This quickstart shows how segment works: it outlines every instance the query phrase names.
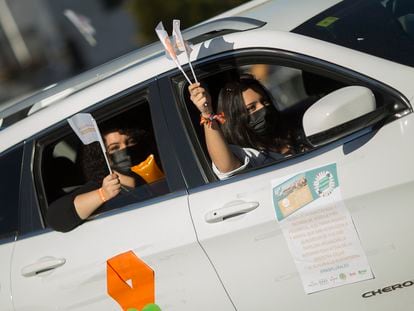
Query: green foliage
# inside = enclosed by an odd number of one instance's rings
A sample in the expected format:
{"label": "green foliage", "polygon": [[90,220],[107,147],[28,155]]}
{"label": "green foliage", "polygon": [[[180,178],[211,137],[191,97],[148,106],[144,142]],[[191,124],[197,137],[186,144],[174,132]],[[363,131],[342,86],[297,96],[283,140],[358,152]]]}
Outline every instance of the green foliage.
{"label": "green foliage", "polygon": [[162,21],[167,31],[171,34],[171,25],[173,19],[181,19],[181,29],[188,28],[200,22],[248,1],[249,0],[132,0],[126,3],[131,13],[136,19],[141,37],[139,39],[140,43],[144,44],[155,41],[156,37],[154,29],[159,21]]}

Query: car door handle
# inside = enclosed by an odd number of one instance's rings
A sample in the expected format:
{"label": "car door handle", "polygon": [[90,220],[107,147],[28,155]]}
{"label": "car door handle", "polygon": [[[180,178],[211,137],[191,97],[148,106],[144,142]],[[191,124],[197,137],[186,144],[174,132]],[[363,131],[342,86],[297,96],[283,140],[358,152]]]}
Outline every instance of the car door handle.
{"label": "car door handle", "polygon": [[49,271],[57,268],[65,264],[66,263],[66,259],[64,258],[44,257],[37,262],[33,264],[26,266],[22,268],[21,273],[23,276],[28,277],[35,276],[41,273]]}
{"label": "car door handle", "polygon": [[206,214],[205,217],[206,222],[210,223],[214,223],[226,220],[226,219],[247,213],[255,209],[259,206],[259,202],[248,202],[237,200],[225,204],[222,208],[211,211]]}

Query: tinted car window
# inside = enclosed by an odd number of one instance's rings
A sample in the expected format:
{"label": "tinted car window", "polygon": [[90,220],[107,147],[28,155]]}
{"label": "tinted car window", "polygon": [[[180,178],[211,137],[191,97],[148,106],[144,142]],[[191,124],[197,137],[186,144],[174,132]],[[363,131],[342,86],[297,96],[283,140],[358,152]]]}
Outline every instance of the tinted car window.
{"label": "tinted car window", "polygon": [[19,199],[19,191],[21,171],[22,157],[23,147],[21,146],[0,156],[0,170],[3,177],[1,182],[0,191],[1,204],[0,213],[0,237],[6,236],[18,230],[18,221]]}
{"label": "tinted car window", "polygon": [[[102,185],[103,179],[109,175],[109,170],[100,145],[97,141],[85,146],[69,127],[66,121],[61,128],[52,132],[48,137],[44,137],[39,143],[38,154],[41,160],[41,176],[39,189],[43,189],[45,194],[39,196],[45,198],[42,203],[44,212],[49,225],[60,231],[69,231],[74,227],[69,221],[67,226],[63,223],[75,212],[74,207],[68,209],[68,205],[73,206],[74,198],[81,194],[98,190]],[[105,142],[108,133],[119,132],[130,137],[128,141],[128,155],[118,165],[130,158],[134,166],[129,170],[121,172],[125,176],[129,176],[135,181],[133,187],[132,184],[121,185],[121,193],[112,198],[95,210],[94,214],[98,214],[171,192],[164,174],[163,163],[159,153],[152,122],[149,104],[147,99],[143,98],[137,101],[125,103],[125,108],[119,108],[123,104],[118,102],[114,105],[110,104],[91,113],[97,121],[102,137]],[[113,152],[122,151],[118,156],[124,153],[121,149],[112,150],[113,147],[122,148],[117,145],[109,144],[106,152],[114,172],[120,173],[114,163]],[[48,212],[53,209],[52,215]],[[59,223],[59,228],[55,223]]]}
{"label": "tinted car window", "polygon": [[[299,56],[290,63],[283,59],[262,55],[253,54],[245,57],[241,56],[235,62],[234,58],[208,63],[203,67],[203,74],[198,77],[202,85],[208,90],[212,100],[212,110],[218,113],[220,93],[226,94],[234,91],[230,88],[224,87],[228,82],[237,81],[246,76],[255,77],[267,90],[270,94],[270,101],[278,111],[264,120],[273,126],[272,137],[281,138],[282,143],[288,144],[289,151],[277,157],[272,155],[254,163],[250,162],[243,170],[220,173],[213,167],[214,174],[220,179],[224,179],[239,173],[298,157],[319,147],[371,126],[382,120],[386,120],[396,112],[406,109],[405,105],[400,103],[399,99],[384,89],[374,86],[363,77],[351,72],[344,73],[332,72],[333,68],[309,66],[310,59],[303,59],[304,63],[298,63]],[[303,124],[303,120],[305,113],[309,108],[320,100],[336,91],[343,89],[349,86],[363,86],[371,91],[375,98],[375,110],[315,135],[306,136]],[[200,126],[200,112],[190,100],[187,87],[177,84],[177,90],[186,103],[188,115],[191,120],[191,133],[195,133],[194,141],[198,141],[198,148],[204,150],[200,154],[200,161],[207,171],[212,172],[212,163],[205,138],[204,127]],[[260,150],[265,150],[265,154],[272,152],[271,148],[274,141],[270,140],[269,149],[259,149],[252,143],[246,140],[237,145],[231,141],[232,137],[223,131],[227,143],[232,146],[232,152],[242,163],[246,163],[247,152],[252,152],[251,149]],[[240,148],[233,148],[234,144],[242,148],[251,148],[243,153]],[[234,106],[238,105],[236,100],[230,103],[226,101],[226,105]],[[258,156],[252,153],[249,160],[254,161]],[[241,116],[243,112],[235,112]],[[230,114],[234,111],[228,110]]]}
{"label": "tinted car window", "polygon": [[293,30],[293,32],[305,35],[340,45],[410,66],[414,66],[414,59],[412,56],[414,53],[414,2],[410,0],[387,0],[383,1],[375,0],[346,0],[316,16],[306,22]]}

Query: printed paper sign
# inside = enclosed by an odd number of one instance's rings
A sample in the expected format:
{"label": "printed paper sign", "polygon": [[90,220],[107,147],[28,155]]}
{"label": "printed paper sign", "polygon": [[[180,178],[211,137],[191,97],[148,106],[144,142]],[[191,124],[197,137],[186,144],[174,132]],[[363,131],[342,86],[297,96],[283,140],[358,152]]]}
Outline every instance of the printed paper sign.
{"label": "printed paper sign", "polygon": [[[336,173],[336,165],[331,165],[320,169],[310,171],[296,175],[279,185],[273,188],[273,202],[275,202],[275,207],[277,219],[280,221],[294,212],[315,200],[321,197],[329,196],[338,185],[338,181]],[[310,181],[313,184],[309,184]]]}
{"label": "printed paper sign", "polygon": [[276,215],[302,280],[305,291],[308,294],[322,290],[374,278],[351,217],[341,197],[339,181],[335,163],[315,169],[311,170],[286,178],[272,181],[272,198]]}

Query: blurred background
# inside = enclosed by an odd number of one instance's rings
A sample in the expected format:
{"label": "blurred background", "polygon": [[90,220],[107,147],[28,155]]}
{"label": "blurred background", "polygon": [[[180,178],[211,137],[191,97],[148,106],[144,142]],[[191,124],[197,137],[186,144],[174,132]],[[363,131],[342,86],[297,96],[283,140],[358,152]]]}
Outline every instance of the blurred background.
{"label": "blurred background", "polygon": [[0,106],[8,101],[24,96],[34,91],[51,85],[125,54],[157,40],[154,29],[158,22],[162,20],[168,32],[171,33],[171,25],[174,18],[181,20],[181,29],[186,29],[202,21],[248,1],[245,0],[80,0],[0,0]]}

